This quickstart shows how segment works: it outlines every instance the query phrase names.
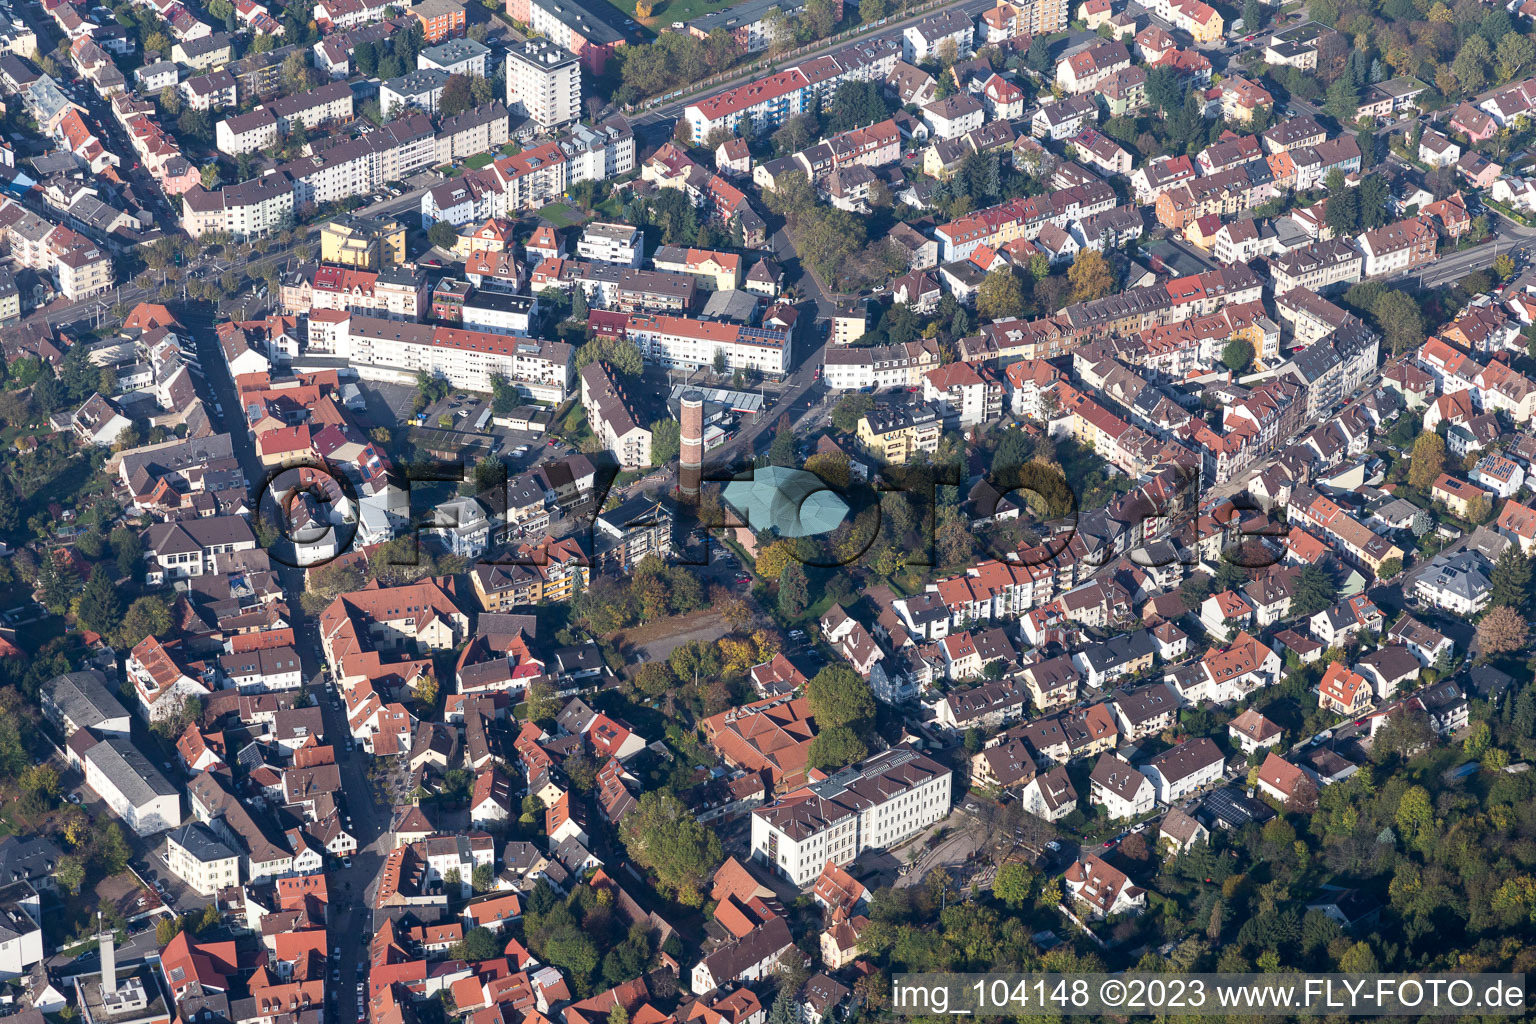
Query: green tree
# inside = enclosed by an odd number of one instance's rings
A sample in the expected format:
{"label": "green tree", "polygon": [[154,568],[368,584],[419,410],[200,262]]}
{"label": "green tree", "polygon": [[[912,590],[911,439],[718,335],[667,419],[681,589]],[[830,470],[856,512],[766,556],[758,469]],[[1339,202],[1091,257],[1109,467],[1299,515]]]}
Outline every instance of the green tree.
{"label": "green tree", "polygon": [[1244,372],[1251,366],[1254,356],[1253,345],[1246,338],[1234,338],[1226,343],[1222,353],[1222,363],[1235,374],[1240,374]]}
{"label": "green tree", "polygon": [[819,730],[839,726],[861,727],[874,718],[876,711],[875,699],[869,685],[850,668],[839,665],[828,665],[812,677],[807,686],[807,698]]}
{"label": "green tree", "polygon": [[1029,870],[1023,863],[1012,861],[1001,866],[994,877],[992,889],[994,896],[1013,910],[1021,907],[1029,900],[1032,883]]}
{"label": "green tree", "polygon": [[1464,93],[1473,94],[1481,91],[1488,83],[1488,73],[1494,62],[1492,51],[1487,40],[1478,34],[1468,38],[1463,44],[1452,63],[1451,71]]}
{"label": "green tree", "polygon": [[439,109],[442,115],[448,117],[455,116],[469,109],[474,105],[470,77],[460,74],[452,74],[445,83],[439,101]]}
{"label": "green tree", "polygon": [[452,250],[457,243],[458,233],[454,226],[444,221],[438,221],[428,231],[428,241],[434,246],[448,250]]}
{"label": "green tree", "polygon": [[462,939],[450,948],[449,955],[451,959],[475,962],[489,960],[499,955],[502,950],[494,934],[484,927],[476,927],[465,933]]}
{"label": "green tree", "polygon": [[1403,792],[1394,817],[1398,832],[1412,846],[1421,850],[1432,843],[1436,829],[1431,798],[1423,786],[1413,785]]}
{"label": "green tree", "polygon": [[69,558],[61,551],[55,551],[41,563],[38,581],[41,601],[48,609],[56,614],[62,614],[67,608],[78,581],[78,577]]}
{"label": "green tree", "polygon": [[812,740],[807,753],[807,769],[835,770],[862,760],[868,756],[868,748],[854,731],[846,726],[836,726],[821,729]]}
{"label": "green tree", "polygon": [[495,872],[490,864],[477,864],[473,870],[472,875],[472,888],[477,893],[486,893],[495,887]]}
{"label": "green tree", "polygon": [[791,561],[783,567],[779,577],[778,606],[781,613],[790,619],[798,619],[804,612],[809,602],[809,582],[803,565],[797,561]]}
{"label": "green tree", "polygon": [[657,466],[665,465],[677,457],[680,449],[680,425],[677,420],[668,417],[653,422],[650,427],[652,433],[651,454],[651,464]]}
{"label": "green tree", "polygon": [[841,433],[851,434],[856,432],[859,420],[869,411],[874,408],[874,401],[871,396],[864,394],[850,394],[840,398],[834,407],[831,418],[833,427]]}
{"label": "green tree", "polygon": [[1510,544],[1496,561],[1490,573],[1491,591],[1490,604],[1496,606],[1506,606],[1519,610],[1527,608],[1530,602],[1532,568],[1530,559],[1524,555],[1518,544]]}
{"label": "green tree", "polygon": [[1359,90],[1346,74],[1327,88],[1323,110],[1343,125],[1354,122],[1359,103]]}
{"label": "green tree", "polygon": [[650,789],[644,793],[634,808],[623,820],[620,827],[621,838],[631,858],[656,877],[659,888],[687,906],[699,906],[703,900],[702,886],[723,858],[720,841],[713,831],[702,826],[681,801],[669,792]]}
{"label": "green tree", "polygon": [[77,611],[79,620],[90,629],[102,635],[110,635],[119,624],[122,611],[121,601],[115,584],[105,567],[99,564],[94,567],[83,591]]}
{"label": "green tree", "polygon": [[1333,581],[1325,570],[1318,566],[1309,564],[1303,567],[1298,575],[1289,610],[1290,617],[1309,617],[1333,605],[1337,599],[1337,590]]}
{"label": "green tree", "polygon": [[1397,355],[1422,345],[1427,336],[1423,314],[1418,302],[1409,294],[1401,290],[1391,289],[1383,292],[1372,305],[1371,311],[1392,353]]}

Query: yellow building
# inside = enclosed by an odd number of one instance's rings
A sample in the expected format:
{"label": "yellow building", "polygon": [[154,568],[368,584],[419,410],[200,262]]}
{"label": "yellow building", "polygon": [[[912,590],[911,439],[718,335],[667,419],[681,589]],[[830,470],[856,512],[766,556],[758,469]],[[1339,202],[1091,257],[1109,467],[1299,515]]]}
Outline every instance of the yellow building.
{"label": "yellow building", "polygon": [[942,430],[942,419],[936,411],[929,406],[920,405],[910,408],[888,408],[871,410],[858,422],[857,437],[867,450],[888,464],[905,464],[918,452],[936,453]]}
{"label": "yellow building", "polygon": [[376,271],[399,265],[405,261],[405,227],[394,218],[372,218],[350,215],[343,215],[323,224],[321,232],[321,262],[331,264]]}

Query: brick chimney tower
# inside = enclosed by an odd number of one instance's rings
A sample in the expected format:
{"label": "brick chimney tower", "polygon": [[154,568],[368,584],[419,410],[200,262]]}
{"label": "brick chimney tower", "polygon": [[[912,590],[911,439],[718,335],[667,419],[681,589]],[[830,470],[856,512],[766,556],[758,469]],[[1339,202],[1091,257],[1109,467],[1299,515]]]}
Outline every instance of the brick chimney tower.
{"label": "brick chimney tower", "polygon": [[680,427],[679,488],[684,495],[697,495],[700,489],[703,453],[704,397],[701,391],[691,388],[680,396]]}

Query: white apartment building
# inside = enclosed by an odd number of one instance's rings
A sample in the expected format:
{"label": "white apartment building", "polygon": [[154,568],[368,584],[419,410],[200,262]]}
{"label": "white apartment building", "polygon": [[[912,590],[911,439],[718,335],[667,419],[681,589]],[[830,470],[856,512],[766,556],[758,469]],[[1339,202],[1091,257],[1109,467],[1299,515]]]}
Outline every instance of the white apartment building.
{"label": "white apartment building", "polygon": [[635,137],[627,121],[617,115],[594,128],[578,123],[558,143],[567,160],[567,176],[570,184],[585,180],[606,180],[629,173],[635,169]]}
{"label": "white apartment building", "polygon": [[867,388],[879,389],[920,387],[924,385],[927,373],[939,366],[937,345],[931,340],[902,343],[898,345],[867,347],[827,347],[824,358],[823,377],[831,391],[855,391]]}
{"label": "white apartment building", "polygon": [[41,926],[41,901],[38,892],[24,879],[0,887],[0,978],[14,979],[26,974],[32,966],[41,962],[46,956]]}
{"label": "white apartment building", "polygon": [[1172,804],[1222,779],[1225,764],[1220,750],[1209,738],[1201,737],[1180,744],[1158,755],[1142,766],[1142,771],[1152,783],[1158,802]]}
{"label": "white apartment building", "polygon": [[642,424],[620,382],[614,379],[605,363],[594,361],[581,369],[581,403],[587,414],[590,426],[624,470],[651,465],[652,432]]}
{"label": "white apartment building", "polygon": [[626,332],[628,339],[635,342],[646,359],[664,367],[694,369],[712,366],[717,352],[723,352],[728,370],[756,370],[763,375],[782,376],[789,362],[790,339],[787,331],[657,314],[633,314],[629,319]]}
{"label": "white apartment building", "polygon": [[266,235],[279,230],[292,221],[294,210],[294,190],[292,181],[286,174],[272,171],[260,177],[212,192],[198,187],[183,194],[183,226],[194,238],[213,231],[226,231],[241,240]]}
{"label": "white apartment building", "polygon": [[643,258],[643,235],[639,228],[627,224],[595,222],[585,229],[577,244],[577,254],[580,259],[638,268]]}
{"label": "white apartment building", "polygon": [[506,101],[511,112],[529,117],[545,131],[578,121],[580,116],[581,73],[577,56],[546,39],[534,38],[509,50],[506,60]]}
{"label": "white apartment building", "polygon": [[468,38],[456,38],[422,49],[417,55],[417,66],[418,70],[435,69],[451,75],[456,74],[474,77],[488,78],[490,49],[484,44]]}
{"label": "white apartment building", "polygon": [[814,883],[829,859],[840,866],[848,864],[866,849],[885,849],[921,831],[950,813],[952,772],[910,748],[893,748],[753,810],[751,829],[752,856],[801,888]]}
{"label": "white apartment building", "polygon": [[239,884],[239,855],[227,846],[207,825],[193,821],[167,834],[166,863],[170,870],[200,895],[211,896],[221,889]]}
{"label": "white apartment building", "polygon": [[216,145],[221,152],[233,156],[263,150],[276,144],[279,139],[277,120],[270,110],[264,107],[259,107],[245,114],[238,114],[219,121],[215,128]]}
{"label": "white apartment building", "polygon": [[335,355],[353,364],[363,377],[423,373],[439,375],[458,388],[489,393],[492,375],[501,374],[526,397],[535,401],[559,403],[570,395],[574,382],[574,352],[569,344],[355,315],[340,323],[334,333]]}
{"label": "white apartment building", "polygon": [[962,11],[955,10],[934,14],[906,28],[903,33],[903,60],[913,65],[943,56],[961,60],[968,58],[974,51],[975,26],[970,17]]}
{"label": "white apartment building", "polygon": [[1151,812],[1154,806],[1154,789],[1147,777],[1114,754],[1104,753],[1099,758],[1090,776],[1090,803],[1104,807],[1109,820],[1128,820],[1140,817]]}
{"label": "white apartment building", "polygon": [[286,134],[294,122],[303,123],[308,130],[329,122],[349,121],[354,115],[353,93],[345,81],[328,83],[317,88],[277,99],[266,105],[277,120],[280,130]]}
{"label": "white apartment building", "polygon": [[387,120],[395,110],[410,106],[435,115],[444,88],[450,75],[433,67],[414,71],[382,83],[379,93],[381,115]]}
{"label": "white apartment building", "polygon": [[138,835],[145,836],[173,827],[182,820],[179,792],[127,737],[113,735],[86,749],[81,756],[86,784],[99,795],[112,811]]}
{"label": "white apartment building", "polygon": [[537,299],[533,296],[510,294],[492,291],[480,291],[473,295],[462,307],[463,324],[466,329],[492,332],[503,335],[528,336],[539,314]]}

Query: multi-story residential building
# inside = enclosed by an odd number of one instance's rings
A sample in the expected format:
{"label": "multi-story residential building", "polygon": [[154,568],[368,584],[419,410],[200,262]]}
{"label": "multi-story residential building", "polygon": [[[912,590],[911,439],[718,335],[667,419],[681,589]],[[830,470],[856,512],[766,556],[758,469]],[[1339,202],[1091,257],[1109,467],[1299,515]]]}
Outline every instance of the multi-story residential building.
{"label": "multi-story residential building", "polygon": [[451,75],[455,74],[473,77],[488,78],[490,49],[484,44],[472,39],[455,39],[422,49],[417,56],[417,69],[436,69]]}
{"label": "multi-story residential building", "polygon": [[1333,240],[1312,242],[1304,246],[1283,252],[1270,260],[1274,296],[1278,297],[1296,288],[1305,288],[1316,293],[1357,282],[1362,278],[1365,257],[1349,238],[1338,238]]}
{"label": "multi-story residential building", "polygon": [[422,0],[409,8],[409,15],[415,18],[422,25],[424,39],[430,43],[438,43],[446,39],[464,35],[467,27],[467,16],[464,6],[456,0]]}
{"label": "multi-story residential building", "polygon": [[513,337],[491,333],[391,320],[353,314],[341,319],[325,341],[325,351],[360,368],[363,375],[392,368],[411,374],[421,371],[442,376],[456,387],[489,393],[493,374],[504,376],[523,396],[539,401],[559,403],[569,397],[575,379],[572,347],[563,343]]}
{"label": "multi-story residential building", "polygon": [[228,887],[238,885],[240,881],[240,857],[207,826],[193,820],[169,833],[166,838],[166,865],[174,874],[200,895],[211,896]]}
{"label": "multi-story residential building", "polygon": [[857,436],[866,449],[886,463],[900,465],[910,461],[917,452],[935,453],[942,433],[943,418],[938,410],[929,405],[918,404],[908,407],[889,406],[871,410],[862,417],[857,426]]}
{"label": "multi-story residential building", "polygon": [[381,84],[379,94],[381,113],[387,119],[396,110],[407,106],[416,108],[435,116],[442,93],[450,75],[435,68],[417,70],[387,81]]}
{"label": "multi-story residential building", "polygon": [[909,748],[894,748],[819,780],[752,811],[751,856],[798,886],[811,886],[829,861],[842,867],[867,850],[883,850],[922,830],[950,813],[952,772]]}
{"label": "multi-story residential building", "polygon": [[1154,806],[1154,787],[1148,778],[1125,761],[1112,753],[1102,753],[1090,774],[1090,803],[1103,807],[1110,821],[1135,819],[1151,812]]}
{"label": "multi-story residential building", "polygon": [[442,119],[435,137],[435,161],[438,165],[456,163],[476,154],[492,152],[504,146],[510,140],[510,116],[506,105],[497,100],[451,117]]}
{"label": "multi-story residential building", "polygon": [[1103,80],[1115,73],[1129,68],[1131,63],[1130,52],[1124,44],[1116,40],[1101,40],[1061,61],[1056,68],[1056,83],[1068,93],[1076,95],[1094,92]]}
{"label": "multi-story residential building", "polygon": [[108,291],[113,285],[112,263],[109,253],[78,236],[80,240],[56,257],[55,270],[60,292],[71,301],[77,301]]}
{"label": "multi-story residential building", "polygon": [[579,121],[580,115],[581,83],[580,64],[576,55],[546,39],[535,38],[509,49],[506,59],[506,103],[511,112],[525,116],[546,131]]}
{"label": "multi-story residential building", "polygon": [[465,329],[524,337],[529,335],[539,314],[537,299],[533,296],[512,294],[496,291],[477,292],[463,303],[459,314]]}
{"label": "multi-story residential building", "polygon": [[277,99],[266,105],[276,119],[281,132],[288,133],[294,123],[302,123],[310,132],[328,123],[349,121],[354,115],[352,91],[346,82],[331,82],[315,88]]}
{"label": "multi-story residential building", "polygon": [[943,56],[949,60],[966,59],[974,52],[975,25],[968,14],[958,10],[948,10],[924,18],[903,30],[903,59],[911,64],[918,64]]}
{"label": "multi-story residential building", "polygon": [[1433,227],[1420,218],[1413,218],[1364,232],[1357,239],[1358,247],[1364,255],[1364,276],[1371,277],[1402,273],[1432,261],[1436,256],[1437,235]]}
{"label": "multi-story residential building", "polygon": [[1069,4],[1064,0],[1004,0],[982,14],[980,22],[981,42],[985,45],[996,45],[1019,36],[1031,37],[1052,35],[1065,30],[1069,19]]}
{"label": "multi-story residential building", "polygon": [[248,113],[232,115],[219,121],[215,127],[215,137],[217,148],[222,152],[231,156],[260,151],[276,145],[279,140],[278,120],[268,107],[258,107]]}
{"label": "multi-story residential building", "polygon": [[[577,244],[577,255],[582,259],[629,267],[638,267],[642,261],[644,250],[643,235],[639,228],[629,224],[602,222],[594,222],[586,227]],[[670,269],[665,266],[657,269]]]}
{"label": "multi-story residential building", "polygon": [[241,240],[272,234],[292,222],[294,210],[294,189],[292,179],[282,172],[268,172],[260,177],[212,191],[196,187],[183,194],[183,227],[195,238],[212,231],[227,232]]}
{"label": "multi-story residential building", "polygon": [[185,101],[185,106],[195,110],[207,111],[233,106],[237,101],[237,88],[235,80],[227,70],[220,69],[204,75],[186,79],[177,86]]}
{"label": "multi-story residential building", "polygon": [[728,370],[755,371],[766,376],[777,377],[786,372],[790,353],[789,331],[773,328],[755,328],[727,322],[705,321],[689,317],[647,313],[617,314],[593,313],[593,325],[613,325],[606,330],[635,342],[647,360],[667,368],[697,369],[713,366],[717,353],[722,353]]}
{"label": "multi-story residential building", "polygon": [[609,57],[626,42],[626,34],[611,7],[567,0],[508,0],[508,12],[515,19],[526,23],[536,33],[550,39],[563,48],[577,55],[583,67],[595,75],[601,75]]}
{"label": "multi-story residential building", "polygon": [[1225,762],[1220,750],[1209,738],[1200,737],[1182,743],[1159,754],[1141,768],[1152,783],[1158,802],[1171,805],[1222,779]]}
{"label": "multi-story residential building", "polygon": [[321,263],[363,270],[380,271],[405,262],[405,227],[393,217],[369,217],[351,214],[342,214],[324,223],[321,228]]}
{"label": "multi-story residential building", "polygon": [[641,423],[622,385],[602,361],[594,361],[581,370],[581,402],[593,431],[625,470],[651,465],[651,431]]}
{"label": "multi-story residential building", "polygon": [[920,340],[897,345],[866,347],[829,347],[824,351],[823,376],[829,389],[836,391],[922,387],[928,371],[938,368],[939,358],[936,344],[931,340]]}
{"label": "multi-story residential building", "polygon": [[566,158],[568,179],[572,184],[585,180],[606,180],[627,174],[635,169],[635,136],[627,120],[621,115],[616,114],[595,127],[577,123],[557,141]]}

